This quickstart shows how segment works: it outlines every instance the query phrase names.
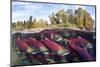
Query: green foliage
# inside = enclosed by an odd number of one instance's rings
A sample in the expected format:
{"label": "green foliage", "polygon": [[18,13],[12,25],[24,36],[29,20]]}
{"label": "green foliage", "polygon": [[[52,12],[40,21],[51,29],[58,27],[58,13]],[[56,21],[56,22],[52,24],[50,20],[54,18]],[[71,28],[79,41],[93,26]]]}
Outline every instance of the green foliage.
{"label": "green foliage", "polygon": [[38,20],[34,18],[34,20],[32,16],[31,15],[27,21],[23,20],[25,21],[18,21],[14,23],[12,23],[12,28],[16,30],[30,29],[35,28],[45,28],[49,27],[54,28],[63,27],[67,28],[68,27],[77,28],[81,29],[92,30],[93,26],[93,22],[94,22],[90,15],[85,9],[79,8],[78,9],[74,11],[71,9],[66,10],[66,11],[63,9],[59,10],[55,13],[56,12],[52,12],[51,16],[50,14],[49,17],[51,23],[49,26],[47,21],[42,19]]}
{"label": "green foliage", "polygon": [[85,9],[79,8],[78,9],[74,11],[70,9],[69,9],[66,11],[63,10],[65,9],[62,9],[55,13],[52,13],[49,17],[52,25],[56,24],[54,25],[58,24],[61,24],[65,27],[76,27],[80,29],[92,30],[93,26],[93,20],[90,15]]}
{"label": "green foliage", "polygon": [[32,16],[30,16],[28,21],[23,20],[25,21],[19,21],[15,23],[12,23],[12,28],[15,30],[21,30],[26,29],[39,28],[43,28],[48,27],[48,24],[46,20],[41,19],[37,21],[35,18],[32,20]]}

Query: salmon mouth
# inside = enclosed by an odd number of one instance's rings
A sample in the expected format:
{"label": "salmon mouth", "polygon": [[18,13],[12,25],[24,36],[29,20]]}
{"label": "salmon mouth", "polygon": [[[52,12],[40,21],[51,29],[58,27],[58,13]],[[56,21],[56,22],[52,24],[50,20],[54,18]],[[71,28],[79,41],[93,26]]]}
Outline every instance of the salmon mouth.
{"label": "salmon mouth", "polygon": [[61,55],[63,56],[68,55],[70,52],[66,52]]}
{"label": "salmon mouth", "polygon": [[48,55],[50,53],[48,52],[44,52],[45,55]]}
{"label": "salmon mouth", "polygon": [[57,54],[63,56],[68,55],[70,52],[67,50],[61,49],[57,51]]}

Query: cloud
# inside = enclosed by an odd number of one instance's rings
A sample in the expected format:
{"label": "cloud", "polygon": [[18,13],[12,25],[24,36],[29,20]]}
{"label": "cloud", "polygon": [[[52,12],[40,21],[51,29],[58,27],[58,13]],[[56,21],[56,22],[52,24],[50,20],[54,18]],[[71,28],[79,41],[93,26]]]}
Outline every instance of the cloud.
{"label": "cloud", "polygon": [[91,15],[93,19],[94,18],[95,18],[94,14],[95,16],[94,11],[91,11],[90,7],[91,8],[89,5],[90,8],[88,9],[87,7],[89,6],[72,5],[68,5],[56,4],[49,4],[51,3],[48,4],[44,3],[46,4],[41,3],[37,3],[25,2],[13,2],[12,5],[12,21],[14,22],[19,20],[19,21],[23,20],[21,21],[26,20],[30,19],[29,18],[29,16],[33,16],[33,18],[35,18],[39,20],[39,19],[43,19],[49,21],[48,15],[49,16],[52,12],[56,12],[61,9],[67,10],[68,9],[73,9],[74,10],[79,8],[80,7],[87,10]]}
{"label": "cloud", "polygon": [[[36,14],[39,10],[40,8],[40,11],[43,7],[43,5],[37,4],[39,5],[35,4],[34,5],[30,3],[18,2],[13,2],[12,7],[12,17],[13,23],[15,21],[22,20],[20,19],[25,20],[27,16],[27,20],[28,18],[28,17],[32,15],[34,12]],[[25,18],[24,19],[24,17],[25,17]]]}
{"label": "cloud", "polygon": [[95,16],[93,15],[91,17],[95,22]]}
{"label": "cloud", "polygon": [[73,7],[75,7],[75,9],[81,8],[86,9],[86,6],[78,5]]}

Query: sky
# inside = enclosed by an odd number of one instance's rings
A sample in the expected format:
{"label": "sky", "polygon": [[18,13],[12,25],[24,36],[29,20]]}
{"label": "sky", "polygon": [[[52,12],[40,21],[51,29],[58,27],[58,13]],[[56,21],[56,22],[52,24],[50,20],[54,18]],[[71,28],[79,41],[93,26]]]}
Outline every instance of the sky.
{"label": "sky", "polygon": [[37,3],[33,2],[35,3],[31,2],[19,2],[13,1],[12,4],[12,22],[21,21],[28,20],[31,15],[32,17],[37,19],[37,20],[41,19],[49,21],[47,22],[50,23],[49,16],[49,14],[50,16],[52,12],[56,12],[61,9],[64,9],[66,11],[68,9],[76,10],[77,9],[80,7],[87,10],[90,14],[93,19],[95,20],[95,7],[93,6],[89,6],[75,5],[60,4],[54,4],[50,3],[52,4],[48,3]]}

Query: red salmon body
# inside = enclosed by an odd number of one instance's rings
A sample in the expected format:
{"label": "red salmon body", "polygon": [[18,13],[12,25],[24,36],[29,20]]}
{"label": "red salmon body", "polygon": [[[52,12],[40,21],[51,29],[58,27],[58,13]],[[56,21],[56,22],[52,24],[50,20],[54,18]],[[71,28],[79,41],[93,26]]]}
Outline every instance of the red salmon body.
{"label": "red salmon body", "polygon": [[58,44],[54,42],[53,41],[48,39],[49,40],[42,40],[42,41],[49,49],[53,51],[57,51],[61,49],[63,49],[63,47],[62,47]]}
{"label": "red salmon body", "polygon": [[26,42],[22,40],[18,37],[16,40],[16,44],[20,50],[24,51],[25,53],[29,47],[27,43]]}

